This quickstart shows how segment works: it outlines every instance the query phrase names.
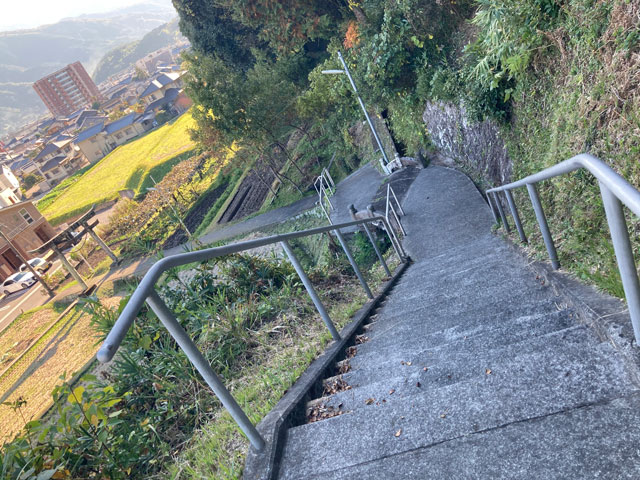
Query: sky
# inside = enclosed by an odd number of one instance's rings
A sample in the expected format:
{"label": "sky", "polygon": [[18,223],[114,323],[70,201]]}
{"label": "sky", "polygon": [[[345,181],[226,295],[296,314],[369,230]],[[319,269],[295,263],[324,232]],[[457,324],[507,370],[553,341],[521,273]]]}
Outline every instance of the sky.
{"label": "sky", "polygon": [[36,26],[55,23],[64,17],[75,17],[83,14],[100,13],[139,3],[143,0],[0,0],[0,31],[38,27]]}

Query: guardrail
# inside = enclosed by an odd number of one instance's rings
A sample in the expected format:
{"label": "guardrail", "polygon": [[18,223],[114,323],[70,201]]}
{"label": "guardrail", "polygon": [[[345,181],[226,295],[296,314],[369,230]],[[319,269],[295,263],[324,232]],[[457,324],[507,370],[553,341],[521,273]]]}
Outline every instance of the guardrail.
{"label": "guardrail", "polygon": [[387,275],[392,275],[377,245],[369,228],[369,224],[381,221],[401,262],[407,261],[402,247],[391,234],[392,230],[386,218],[380,216],[279,235],[181,254],[163,258],[153,265],[143,278],[130,298],[97,354],[97,358],[103,363],[112,359],[144,303],[146,302],[172,336],[236,422],[249,439],[253,447],[260,452],[264,446],[264,440],[204,357],[168,307],[155,290],[155,286],[163,273],[169,269],[191,263],[201,262],[271,244],[280,243],[306,289],[323,321],[334,339],[339,340],[340,336],[304,270],[288,243],[291,240],[308,236],[330,232],[335,232],[350,263],[369,298],[373,296],[345,241],[340,229],[348,227],[362,225]]}
{"label": "guardrail", "polygon": [[[330,219],[330,215],[328,209],[333,211],[334,206],[329,197],[335,193],[336,187],[334,182],[327,168],[323,168],[321,173],[314,182],[314,187],[318,195],[319,199],[318,203],[322,209],[326,217]],[[325,198],[327,200],[328,206],[324,203]]]}
{"label": "guardrail", "polygon": [[[399,217],[398,212],[402,216],[406,215],[393,189],[390,184],[387,184],[387,189],[385,207],[385,217],[389,222],[389,213],[391,212],[393,216],[398,227],[399,232],[404,236],[406,236],[406,232],[403,226]],[[397,211],[393,204],[390,198],[393,198],[397,207]]]}
{"label": "guardrail", "polygon": [[527,240],[511,190],[526,186],[547,251],[554,269],[560,268],[557,253],[535,185],[539,182],[583,168],[589,171],[598,180],[610,233],[635,335],[636,342],[640,344],[640,285],[622,205],[626,206],[636,215],[640,216],[640,192],[601,160],[589,154],[580,154],[546,169],[515,182],[485,191],[496,223],[499,216],[506,231],[510,230],[503,207],[498,196],[500,192],[504,194],[521,241],[526,244]]}

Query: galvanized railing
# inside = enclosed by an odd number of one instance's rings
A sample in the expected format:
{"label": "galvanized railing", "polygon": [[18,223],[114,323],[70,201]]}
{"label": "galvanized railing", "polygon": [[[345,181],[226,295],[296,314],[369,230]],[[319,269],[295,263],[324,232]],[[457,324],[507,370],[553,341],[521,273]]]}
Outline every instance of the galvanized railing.
{"label": "galvanized railing", "polygon": [[636,341],[640,344],[640,285],[622,205],[626,206],[636,215],[640,216],[640,193],[620,175],[599,159],[589,154],[580,154],[537,173],[512,183],[485,191],[496,223],[499,216],[505,229],[509,232],[509,225],[502,205],[498,196],[500,192],[504,194],[521,241],[526,243],[527,239],[511,191],[516,188],[526,187],[540,228],[547,251],[554,269],[559,268],[558,256],[535,185],[542,181],[583,168],[587,169],[598,180],[607,220],[629,310]]}
{"label": "galvanized railing", "polygon": [[[398,212],[403,216],[405,215],[404,211],[393,189],[390,184],[387,184],[386,200],[385,205],[385,217],[389,222],[390,215],[390,211],[398,227],[399,232],[404,236],[406,236],[406,232],[399,217]],[[395,202],[396,206],[395,208],[391,200],[393,198]]]}
{"label": "galvanized railing", "polygon": [[[330,199],[331,196],[335,193],[336,187],[334,182],[327,168],[323,168],[321,173],[314,182],[314,186],[319,198],[318,203],[327,217],[328,218],[330,217],[329,210],[333,210],[334,206]],[[329,203],[325,206],[325,199]]]}
{"label": "galvanized railing", "polygon": [[373,248],[387,275],[392,276],[389,268],[372,235],[369,225],[380,221],[389,235],[392,245],[401,261],[406,261],[406,256],[401,244],[390,234],[392,230],[385,217],[375,217],[263,238],[166,257],[154,264],[144,277],[130,298],[97,354],[97,358],[103,363],[112,359],[145,301],[170,333],[195,367],[249,439],[254,448],[259,451],[264,447],[264,440],[202,354],[157,292],[155,286],[162,274],[169,269],[191,263],[207,261],[218,257],[233,254],[276,243],[280,243],[292,264],[333,338],[339,340],[340,336],[304,270],[288,243],[291,240],[308,236],[332,232],[336,234],[355,273],[369,298],[374,297],[352,254],[341,232],[343,228],[354,226],[362,226],[371,242]]}

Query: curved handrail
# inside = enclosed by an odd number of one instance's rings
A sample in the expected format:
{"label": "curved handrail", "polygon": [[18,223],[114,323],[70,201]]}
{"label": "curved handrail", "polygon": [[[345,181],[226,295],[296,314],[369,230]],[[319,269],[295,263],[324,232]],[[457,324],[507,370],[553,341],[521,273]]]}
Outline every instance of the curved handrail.
{"label": "curved handrail", "polygon": [[[640,283],[622,205],[626,206],[634,213],[640,217],[640,192],[619,174],[601,160],[590,154],[583,153],[512,183],[487,190],[486,193],[494,218],[498,223],[498,214],[505,229],[510,231],[504,209],[497,195],[502,191],[505,195],[510,211],[522,242],[527,241],[511,191],[522,186],[527,188],[549,257],[554,268],[559,268],[557,253],[535,185],[536,183],[583,168],[589,171],[598,181],[615,254],[628,306],[636,342],[640,344]],[[495,205],[490,201],[492,193]]]}
{"label": "curved handrail", "polygon": [[254,448],[260,451],[266,443],[254,426],[181,325],[154,288],[163,273],[171,268],[191,263],[200,262],[276,243],[280,243],[306,289],[321,317],[334,339],[340,340],[340,336],[305,272],[288,243],[289,240],[334,231],[357,277],[369,298],[374,298],[368,285],[342,235],[340,228],[362,225],[385,271],[390,275],[388,267],[366,224],[381,222],[389,237],[393,246],[401,261],[406,261],[406,256],[400,243],[396,241],[387,219],[381,216],[369,218],[278,235],[180,254],[164,258],[155,263],[145,275],[132,295],[97,353],[98,361],[105,362],[111,360],[117,351],[142,306],[146,302],[172,336],[236,422],[249,439]]}
{"label": "curved handrail", "polygon": [[591,154],[583,153],[519,180],[502,186],[487,190],[486,193],[491,193],[499,191],[511,190],[520,187],[533,184],[583,168],[587,169],[636,215],[640,216],[640,192],[627,181],[604,162]]}
{"label": "curved handrail", "polygon": [[[155,285],[163,273],[169,269],[191,263],[201,262],[222,256],[229,255],[256,248],[280,242],[332,231],[343,228],[375,222],[384,222],[386,227],[386,219],[381,216],[359,220],[283,234],[190,252],[179,254],[164,258],[155,263],[145,275],[130,298],[97,354],[98,361],[107,362],[112,359],[146,299],[153,291]],[[404,255],[397,250],[399,256],[403,259]]]}

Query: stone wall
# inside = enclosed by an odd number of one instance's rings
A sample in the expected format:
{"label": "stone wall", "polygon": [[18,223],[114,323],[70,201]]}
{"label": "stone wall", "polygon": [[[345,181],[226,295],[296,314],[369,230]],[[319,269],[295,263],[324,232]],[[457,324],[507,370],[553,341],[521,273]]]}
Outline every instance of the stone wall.
{"label": "stone wall", "polygon": [[464,107],[448,102],[428,102],[423,115],[423,120],[432,142],[442,155],[475,171],[492,184],[497,186],[511,181],[511,169],[512,165],[504,143],[500,137],[499,129],[494,121],[488,120],[479,123],[475,123],[468,120]]}

